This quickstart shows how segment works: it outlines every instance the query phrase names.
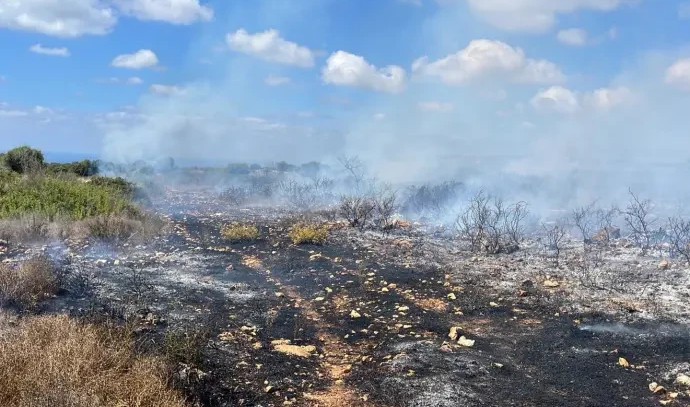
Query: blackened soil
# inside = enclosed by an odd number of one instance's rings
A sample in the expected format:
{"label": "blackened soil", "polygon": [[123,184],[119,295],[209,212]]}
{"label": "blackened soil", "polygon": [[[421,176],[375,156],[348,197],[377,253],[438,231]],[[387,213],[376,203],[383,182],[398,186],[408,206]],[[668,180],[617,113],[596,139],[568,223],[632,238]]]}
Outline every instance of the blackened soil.
{"label": "blackened soil", "polygon": [[[160,343],[166,334],[191,330],[206,330],[209,338],[201,344],[202,358],[184,361],[188,368],[200,369],[196,375],[185,374],[178,382],[193,400],[204,406],[348,406],[352,405],[423,406],[656,406],[669,395],[651,393],[648,383],[657,382],[678,394],[670,405],[690,405],[690,396],[664,376],[670,367],[690,361],[690,335],[684,326],[661,330],[658,325],[648,323],[621,330],[617,323],[595,315],[572,315],[538,288],[527,297],[501,290],[434,257],[419,252],[406,243],[406,231],[389,237],[371,236],[383,245],[370,243],[367,236],[351,230],[334,228],[326,245],[293,245],[286,236],[290,225],[284,214],[264,209],[233,209],[186,195],[164,208],[172,223],[170,235],[139,250],[129,249],[129,259],[148,258],[154,289],[146,296],[147,305],[166,319],[167,323],[153,328],[153,342]],[[229,244],[220,235],[221,226],[236,219],[259,224],[263,238],[254,242]],[[114,278],[121,270],[110,262],[100,274],[112,283],[100,292],[114,302],[126,296],[109,292],[125,280]],[[304,348],[306,356],[279,352],[274,345],[279,341]],[[467,348],[448,337],[452,326],[474,344]],[[620,365],[622,357],[630,366]]]}

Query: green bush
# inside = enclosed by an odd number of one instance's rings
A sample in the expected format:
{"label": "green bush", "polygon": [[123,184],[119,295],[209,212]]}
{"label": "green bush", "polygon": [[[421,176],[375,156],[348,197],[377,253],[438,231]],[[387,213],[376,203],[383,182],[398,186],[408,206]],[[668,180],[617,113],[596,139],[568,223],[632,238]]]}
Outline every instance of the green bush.
{"label": "green bush", "polygon": [[48,173],[57,174],[65,173],[76,174],[77,176],[86,177],[94,175],[98,173],[98,167],[96,161],[86,160],[69,163],[52,163],[46,164],[45,168]]}
{"label": "green bush", "polygon": [[139,213],[138,208],[131,202],[130,197],[120,181],[111,181],[84,182],[78,179],[62,177],[37,176],[28,178],[18,178],[6,182],[0,195],[0,218],[7,218],[18,217],[26,213],[44,214],[51,218],[61,216],[76,220],[99,215],[126,213]]}
{"label": "green bush", "polygon": [[131,183],[120,177],[112,177],[94,176],[89,179],[89,183],[95,186],[110,189],[119,193],[128,198],[133,198],[135,193],[135,186]]}
{"label": "green bush", "polygon": [[231,224],[224,226],[221,230],[221,234],[223,237],[231,242],[252,241],[258,239],[260,234],[258,229],[255,225],[242,224],[235,222]]}
{"label": "green bush", "polygon": [[309,224],[297,224],[290,229],[289,236],[294,244],[312,244],[319,245],[325,243],[328,237],[328,227],[324,225],[324,226]]}
{"label": "green bush", "polygon": [[2,155],[2,160],[7,168],[15,172],[22,173],[27,173],[37,171],[43,168],[44,164],[44,158],[42,152],[39,150],[31,148],[27,146],[22,146],[10,150],[6,153]]}

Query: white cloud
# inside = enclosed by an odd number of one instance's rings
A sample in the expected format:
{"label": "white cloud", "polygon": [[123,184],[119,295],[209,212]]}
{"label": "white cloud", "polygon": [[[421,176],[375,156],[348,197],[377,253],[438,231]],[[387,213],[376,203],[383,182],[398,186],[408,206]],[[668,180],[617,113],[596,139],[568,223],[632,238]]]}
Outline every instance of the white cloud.
{"label": "white cloud", "polygon": [[262,32],[254,34],[249,34],[244,28],[239,30],[226,36],[226,40],[227,44],[232,50],[250,55],[263,60],[271,62],[302,67],[308,68],[314,66],[314,53],[308,48],[286,40],[281,37],[279,31],[272,29]]}
{"label": "white cloud", "polygon": [[70,53],[68,49],[64,47],[58,48],[43,47],[41,44],[35,44],[28,49],[34,53],[53,56],[57,56],[66,57],[70,56]]}
{"label": "white cloud", "polygon": [[145,20],[162,21],[174,24],[188,25],[200,21],[208,21],[212,19],[214,14],[213,9],[207,6],[201,5],[199,0],[117,0],[116,5],[124,14],[133,16],[141,20]]}
{"label": "white cloud", "polygon": [[608,111],[616,107],[631,104],[637,101],[637,97],[629,88],[620,86],[622,87],[608,88],[601,88],[589,93],[584,96],[584,104],[593,109],[600,111]]}
{"label": "white cloud", "polygon": [[666,74],[665,80],[667,84],[686,90],[690,90],[690,58],[685,58],[677,61],[667,69]]}
{"label": "white cloud", "polygon": [[23,117],[28,115],[28,112],[20,110],[19,110],[0,109],[0,117]]}
{"label": "white cloud", "polygon": [[270,75],[265,78],[264,83],[269,86],[279,86],[289,84],[292,80],[288,77],[272,75]]}
{"label": "white cloud", "polygon": [[156,55],[153,51],[146,49],[142,49],[133,54],[126,54],[117,56],[112,62],[111,65],[115,67],[133,69],[151,68],[157,65],[159,61]]}
{"label": "white cloud", "polygon": [[481,39],[471,41],[466,48],[455,53],[433,62],[429,62],[427,57],[418,58],[413,64],[412,69],[415,74],[439,77],[446,84],[462,84],[485,78],[501,76],[512,82],[529,83],[557,83],[563,80],[564,76],[559,67],[551,62],[544,60],[535,60],[526,57],[523,50],[498,41]]}
{"label": "white cloud", "polygon": [[439,112],[443,113],[452,111],[454,108],[453,104],[449,103],[445,103],[436,101],[426,101],[424,102],[419,102],[418,107],[421,111],[428,112]]}
{"label": "white cloud", "polygon": [[557,35],[557,38],[561,43],[572,46],[583,46],[587,44],[588,38],[588,34],[586,30],[577,28],[568,29],[560,30]]}
{"label": "white cloud", "polygon": [[153,93],[167,96],[184,94],[184,90],[178,86],[170,85],[156,84],[152,84],[148,89]]}
{"label": "white cloud", "polygon": [[542,111],[556,111],[556,112],[569,114],[577,112],[581,107],[576,94],[570,90],[561,86],[553,86],[547,89],[539,91],[530,101],[531,105],[536,109]]}
{"label": "white cloud", "polygon": [[33,113],[41,115],[42,114],[51,114],[55,112],[51,109],[43,106],[38,105],[33,108]]}
{"label": "white cloud", "polygon": [[322,79],[324,82],[340,86],[351,86],[383,92],[397,93],[403,90],[405,86],[406,74],[404,69],[398,66],[393,65],[382,68],[378,68],[366,61],[363,57],[343,51],[337,51],[328,58],[326,65],[322,70]]}
{"label": "white cloud", "polygon": [[516,31],[542,32],[547,30],[555,24],[558,14],[570,13],[583,9],[599,11],[611,11],[626,3],[630,3],[633,0],[466,0],[472,11],[492,25],[503,30]]}
{"label": "white cloud", "polygon": [[139,85],[143,83],[143,81],[141,78],[137,77],[131,77],[126,80],[126,82],[127,84],[132,85]]}
{"label": "white cloud", "polygon": [[382,120],[386,118],[386,114],[382,113],[375,113],[373,116],[374,119],[377,120]]}
{"label": "white cloud", "polygon": [[35,32],[60,37],[76,37],[87,34],[102,35],[109,33],[118,21],[114,10],[101,0],[2,0],[0,4],[0,27],[18,30]]}

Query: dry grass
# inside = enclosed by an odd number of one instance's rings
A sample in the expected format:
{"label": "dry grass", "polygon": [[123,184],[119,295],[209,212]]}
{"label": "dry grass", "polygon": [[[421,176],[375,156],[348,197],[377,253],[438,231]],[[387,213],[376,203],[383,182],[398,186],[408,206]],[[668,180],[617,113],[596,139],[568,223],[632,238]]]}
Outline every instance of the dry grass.
{"label": "dry grass", "polygon": [[143,213],[135,216],[124,214],[101,215],[77,221],[62,217],[51,217],[38,213],[28,213],[16,218],[0,220],[0,238],[15,243],[25,243],[55,239],[59,240],[69,238],[81,239],[92,238],[109,241],[124,240],[139,240],[144,241],[152,238],[159,234],[164,226],[164,222],[155,216]]}
{"label": "dry grass", "polygon": [[259,230],[256,226],[248,224],[243,224],[235,222],[225,226],[221,230],[221,235],[226,239],[232,242],[253,241],[259,238],[260,235]]}
{"label": "dry grass", "polygon": [[151,215],[142,215],[134,217],[125,215],[100,215],[77,222],[73,226],[73,236],[85,238],[89,237],[107,241],[134,240],[144,241],[152,238],[159,234],[163,228],[164,224],[160,219]]}
{"label": "dry grass", "polygon": [[132,340],[121,331],[82,324],[65,316],[48,316],[25,318],[16,326],[0,332],[0,405],[10,407],[181,407],[186,405],[180,395],[169,388],[167,382],[161,373],[166,371],[163,361],[155,358],[134,356]]}
{"label": "dry grass", "polygon": [[290,238],[294,244],[315,244],[319,245],[325,243],[328,237],[328,227],[324,225],[306,224],[297,224],[292,227],[289,233]]}
{"label": "dry grass", "polygon": [[18,267],[14,267],[4,264],[0,264],[0,305],[6,304],[29,308],[34,307],[43,300],[57,293],[59,286],[53,267],[49,260],[43,257],[38,257],[27,261]]}

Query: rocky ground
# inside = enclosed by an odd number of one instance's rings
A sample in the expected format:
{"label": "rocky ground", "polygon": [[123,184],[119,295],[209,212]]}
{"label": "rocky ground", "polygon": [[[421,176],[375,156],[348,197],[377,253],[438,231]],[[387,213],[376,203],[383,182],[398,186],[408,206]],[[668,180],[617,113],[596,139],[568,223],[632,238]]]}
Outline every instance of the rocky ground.
{"label": "rocky ground", "polygon": [[[158,239],[139,246],[73,242],[8,249],[2,258],[11,262],[42,251],[58,261],[75,285],[45,306],[43,312],[105,313],[114,318],[136,315],[136,332],[152,352],[169,345],[170,337],[196,338],[196,348],[184,347],[177,380],[203,406],[490,406],[617,406],[690,405],[690,311],[688,303],[690,272],[683,264],[640,255],[622,239],[596,255],[594,264],[583,265],[582,247],[573,243],[557,268],[534,243],[511,255],[476,256],[462,250],[460,244],[443,233],[415,224],[386,235],[374,231],[361,232],[333,223],[329,241],[323,246],[294,246],[286,234],[296,215],[270,208],[239,209],[229,206],[210,192],[169,190],[156,209],[170,221],[169,231]],[[259,224],[263,238],[249,244],[229,244],[220,237],[221,226],[235,220]]]}

